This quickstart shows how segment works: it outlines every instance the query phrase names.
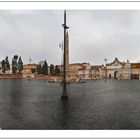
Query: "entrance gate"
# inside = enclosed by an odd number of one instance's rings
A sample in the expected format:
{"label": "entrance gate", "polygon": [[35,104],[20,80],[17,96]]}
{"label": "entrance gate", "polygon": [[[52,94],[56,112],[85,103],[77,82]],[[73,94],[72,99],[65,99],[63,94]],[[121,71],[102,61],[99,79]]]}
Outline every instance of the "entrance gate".
{"label": "entrance gate", "polygon": [[114,79],[115,79],[119,78],[117,77],[118,71],[115,71],[114,74]]}

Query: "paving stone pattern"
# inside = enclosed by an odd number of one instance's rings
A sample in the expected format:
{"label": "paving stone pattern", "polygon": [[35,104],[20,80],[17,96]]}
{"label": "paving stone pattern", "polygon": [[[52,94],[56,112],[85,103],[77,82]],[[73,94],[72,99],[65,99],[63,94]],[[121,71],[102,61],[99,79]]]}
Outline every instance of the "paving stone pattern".
{"label": "paving stone pattern", "polygon": [[61,98],[62,88],[60,84],[52,83],[48,83],[47,80],[39,79],[32,79],[30,82],[26,79],[19,79],[7,80],[9,79],[2,80],[1,78],[0,83],[0,129],[15,129],[13,130],[21,129],[25,129],[29,130],[34,129],[56,130],[60,129],[61,130],[70,129],[74,130],[81,129],[103,130],[104,129],[108,130],[116,129],[140,129],[140,80],[107,80],[107,83],[103,80],[93,81],[88,81],[87,83],[75,84],[71,84],[67,85],[67,87],[69,98],[67,101],[62,101]]}

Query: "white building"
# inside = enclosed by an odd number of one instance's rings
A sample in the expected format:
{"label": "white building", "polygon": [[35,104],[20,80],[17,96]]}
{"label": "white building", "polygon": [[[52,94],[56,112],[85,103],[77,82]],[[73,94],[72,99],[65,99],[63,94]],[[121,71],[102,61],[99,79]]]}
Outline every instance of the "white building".
{"label": "white building", "polygon": [[91,79],[91,65],[88,63],[82,63],[82,64],[84,67],[83,68],[78,70],[78,76],[80,79],[84,79],[88,80]]}
{"label": "white building", "polygon": [[124,65],[122,71],[122,79],[126,80],[130,80],[131,78],[131,65],[128,60],[127,61]]}
{"label": "white building", "polygon": [[125,64],[124,62],[120,62],[117,57],[116,59],[115,57],[115,59],[112,63],[106,64],[107,72],[107,78],[110,79],[122,79],[122,70]]}

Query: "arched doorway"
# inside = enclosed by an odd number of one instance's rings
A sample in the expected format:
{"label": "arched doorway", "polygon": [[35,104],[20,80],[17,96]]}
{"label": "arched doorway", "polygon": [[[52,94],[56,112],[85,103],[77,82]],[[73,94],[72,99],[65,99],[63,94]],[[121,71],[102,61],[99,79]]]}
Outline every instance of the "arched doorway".
{"label": "arched doorway", "polygon": [[119,78],[117,77],[118,71],[115,71],[114,74],[114,79],[115,79]]}
{"label": "arched doorway", "polygon": [[109,79],[111,79],[111,74],[109,74]]}

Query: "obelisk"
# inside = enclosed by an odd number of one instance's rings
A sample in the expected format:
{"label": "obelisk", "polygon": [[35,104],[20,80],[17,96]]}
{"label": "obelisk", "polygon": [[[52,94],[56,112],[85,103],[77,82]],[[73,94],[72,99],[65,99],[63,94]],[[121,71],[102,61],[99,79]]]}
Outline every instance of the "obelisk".
{"label": "obelisk", "polygon": [[66,55],[65,59],[67,60],[65,60],[66,64],[66,82],[68,82],[70,78],[69,69],[69,35],[67,30],[66,35],[66,47],[65,51]]}

